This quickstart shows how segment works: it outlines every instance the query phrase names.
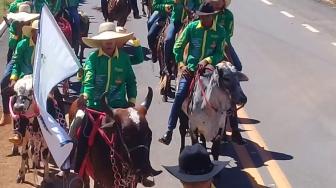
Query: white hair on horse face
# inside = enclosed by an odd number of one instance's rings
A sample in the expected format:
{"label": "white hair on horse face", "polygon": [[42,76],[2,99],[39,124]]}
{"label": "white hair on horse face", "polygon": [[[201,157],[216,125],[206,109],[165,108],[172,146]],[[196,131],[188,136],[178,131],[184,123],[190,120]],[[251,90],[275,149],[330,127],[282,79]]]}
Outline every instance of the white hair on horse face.
{"label": "white hair on horse face", "polygon": [[140,118],[138,112],[133,108],[129,108],[128,107],[129,117],[135,124],[139,124],[140,122]]}
{"label": "white hair on horse face", "polygon": [[31,94],[33,90],[33,80],[32,75],[27,75],[17,81],[14,86],[14,90],[18,95],[22,95],[27,96],[31,95]]}
{"label": "white hair on horse face", "polygon": [[226,75],[237,72],[237,71],[234,65],[233,66],[230,62],[226,61],[224,61],[222,62],[217,64],[216,66],[223,71],[224,75]]}

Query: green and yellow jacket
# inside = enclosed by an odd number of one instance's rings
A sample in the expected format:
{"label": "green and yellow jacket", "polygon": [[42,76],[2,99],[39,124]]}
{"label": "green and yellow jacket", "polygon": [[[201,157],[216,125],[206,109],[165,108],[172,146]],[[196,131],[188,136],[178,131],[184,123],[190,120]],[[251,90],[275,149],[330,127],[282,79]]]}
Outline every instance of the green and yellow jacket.
{"label": "green and yellow jacket", "polygon": [[189,43],[188,55],[186,65],[190,71],[195,71],[199,62],[205,59],[211,64],[215,65],[224,59],[223,47],[225,42],[226,37],[226,33],[224,28],[214,22],[211,28],[205,29],[199,20],[197,20],[187,25],[182,34],[177,40],[174,46],[173,50],[177,64],[183,61],[183,53],[186,46]]}
{"label": "green and yellow jacket", "polygon": [[17,80],[25,75],[32,74],[33,72],[34,55],[35,45],[32,39],[30,38],[24,38],[18,43],[13,56],[13,66],[11,75],[10,79],[13,80]]}
{"label": "green and yellow jacket", "polygon": [[157,11],[162,15],[166,16],[167,14],[167,12],[165,10],[165,6],[168,5],[172,5],[173,7],[174,3],[174,0],[153,0],[153,4],[152,5],[153,11]]}
{"label": "green and yellow jacket", "polygon": [[12,2],[9,6],[9,7],[8,11],[12,13],[14,13],[18,12],[19,6],[20,4],[24,2],[28,1],[30,0],[16,0]]}
{"label": "green and yellow jacket", "polygon": [[184,8],[185,7],[186,7],[191,10],[194,11],[198,10],[199,6],[200,6],[201,2],[200,0],[180,0],[179,3],[175,4],[174,4],[172,12],[171,18],[174,23],[179,23],[179,24],[183,22],[183,20],[187,17],[187,13]]}
{"label": "green and yellow jacket", "polygon": [[107,97],[108,105],[114,108],[123,108],[128,107],[128,102],[136,103],[137,92],[136,79],[135,75],[131,66],[131,62],[129,56],[122,50],[117,49],[112,57],[111,57],[104,53],[102,48],[91,53],[88,59],[85,63],[84,67],[83,88],[83,93],[88,99],[87,106],[97,110],[101,110],[100,98],[105,91],[108,92]]}
{"label": "green and yellow jacket", "polygon": [[227,37],[226,41],[229,45],[231,42],[230,40],[233,35],[234,25],[234,18],[232,12],[228,9],[224,9],[217,14],[215,19],[216,23],[220,25],[225,28],[225,29],[227,33]]}

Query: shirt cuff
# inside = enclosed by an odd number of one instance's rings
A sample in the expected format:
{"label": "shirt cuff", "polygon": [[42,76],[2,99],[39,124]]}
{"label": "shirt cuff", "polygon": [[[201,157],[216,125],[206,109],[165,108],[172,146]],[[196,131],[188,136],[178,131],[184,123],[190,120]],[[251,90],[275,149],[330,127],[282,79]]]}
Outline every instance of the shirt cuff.
{"label": "shirt cuff", "polygon": [[83,95],[85,99],[88,99],[89,95],[86,93],[81,94]]}
{"label": "shirt cuff", "polygon": [[140,40],[138,39],[134,39],[136,40],[130,40],[130,44],[135,47],[141,46],[140,45]]}
{"label": "shirt cuff", "polygon": [[18,80],[18,76],[14,75],[11,75],[10,80],[14,80],[14,81]]}
{"label": "shirt cuff", "polygon": [[208,57],[204,59],[209,63],[207,64],[212,64],[212,61],[210,57]]}
{"label": "shirt cuff", "polygon": [[127,101],[132,103],[135,104],[136,102],[136,98],[131,98]]}

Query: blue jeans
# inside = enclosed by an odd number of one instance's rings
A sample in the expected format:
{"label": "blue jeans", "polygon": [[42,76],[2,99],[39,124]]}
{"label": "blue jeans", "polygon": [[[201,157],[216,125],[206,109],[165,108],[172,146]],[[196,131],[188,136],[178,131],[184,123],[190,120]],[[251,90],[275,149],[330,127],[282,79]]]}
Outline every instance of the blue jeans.
{"label": "blue jeans", "polygon": [[[171,21],[167,28],[167,34],[165,39],[164,48],[164,62],[167,67],[171,67],[170,66],[170,61],[172,57],[174,57],[173,53],[173,49],[175,41],[175,37],[178,32],[180,29],[182,25],[181,23],[174,23]],[[169,68],[168,68],[168,70],[172,70]]]}
{"label": "blue jeans", "polygon": [[240,60],[233,47],[231,43],[228,43],[228,47],[230,55],[232,59],[232,62],[235,67],[237,71],[242,71],[242,65]]}
{"label": "blue jeans", "polygon": [[71,6],[73,7],[68,7],[67,10],[69,11],[69,15],[71,19],[72,35],[72,40],[73,46],[77,55],[78,52],[80,36],[80,15],[78,14],[78,10],[76,6]]}
{"label": "blue jeans", "polygon": [[149,31],[153,24],[158,21],[159,17],[159,12],[158,11],[154,11],[151,15],[147,22],[147,30]]}
{"label": "blue jeans", "polygon": [[159,25],[159,22],[164,21],[166,18],[166,16],[164,16],[158,13],[157,15],[153,14],[149,20],[148,23],[148,27],[149,29],[147,38],[148,40],[148,45],[151,50],[154,50],[155,45],[156,47],[155,43],[160,31],[162,28],[163,27]]}
{"label": "blue jeans", "polygon": [[9,114],[9,100],[10,96],[7,92],[3,92],[3,90],[9,86],[11,73],[13,65],[14,64],[13,61],[10,61],[6,66],[3,77],[2,76],[1,83],[1,92],[3,108],[3,112],[6,114]]}
{"label": "blue jeans", "polygon": [[178,91],[177,89],[175,98],[170,114],[168,122],[168,128],[171,132],[172,131],[176,128],[177,121],[180,113],[182,113],[181,107],[188,94],[188,91],[192,80],[191,78],[187,78],[181,77],[180,81],[179,82]]}

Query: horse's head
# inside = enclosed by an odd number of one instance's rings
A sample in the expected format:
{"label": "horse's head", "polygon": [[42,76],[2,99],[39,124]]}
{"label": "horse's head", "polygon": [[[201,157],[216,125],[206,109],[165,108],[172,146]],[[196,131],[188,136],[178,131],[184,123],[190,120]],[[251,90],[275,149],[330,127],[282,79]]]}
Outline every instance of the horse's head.
{"label": "horse's head", "polygon": [[33,84],[32,75],[27,75],[17,81],[14,86],[15,95],[14,96],[14,103],[13,108],[14,112],[21,113],[28,111],[33,101]]}
{"label": "horse's head", "polygon": [[129,161],[135,174],[139,177],[143,179],[149,176],[155,176],[161,173],[161,171],[157,171],[152,168],[149,158],[150,156],[150,146],[152,139],[152,132],[150,128],[146,119],[146,115],[151,103],[153,95],[153,90],[149,87],[149,90],[145,100],[140,106],[127,108],[128,109],[111,109],[106,103],[104,94],[101,100],[102,105],[103,109],[106,114],[106,119],[103,123],[102,128],[106,130],[106,132],[111,132],[111,128],[115,130],[120,131],[121,140],[124,150],[130,161]]}
{"label": "horse's head", "polygon": [[248,81],[248,77],[244,74],[240,72],[237,72],[234,66],[229,62],[222,62],[216,65],[216,71],[218,75],[218,83],[220,88],[225,91],[228,91],[234,103],[239,105],[244,104],[247,102],[247,98],[244,93],[241,87],[239,82],[242,81]]}

